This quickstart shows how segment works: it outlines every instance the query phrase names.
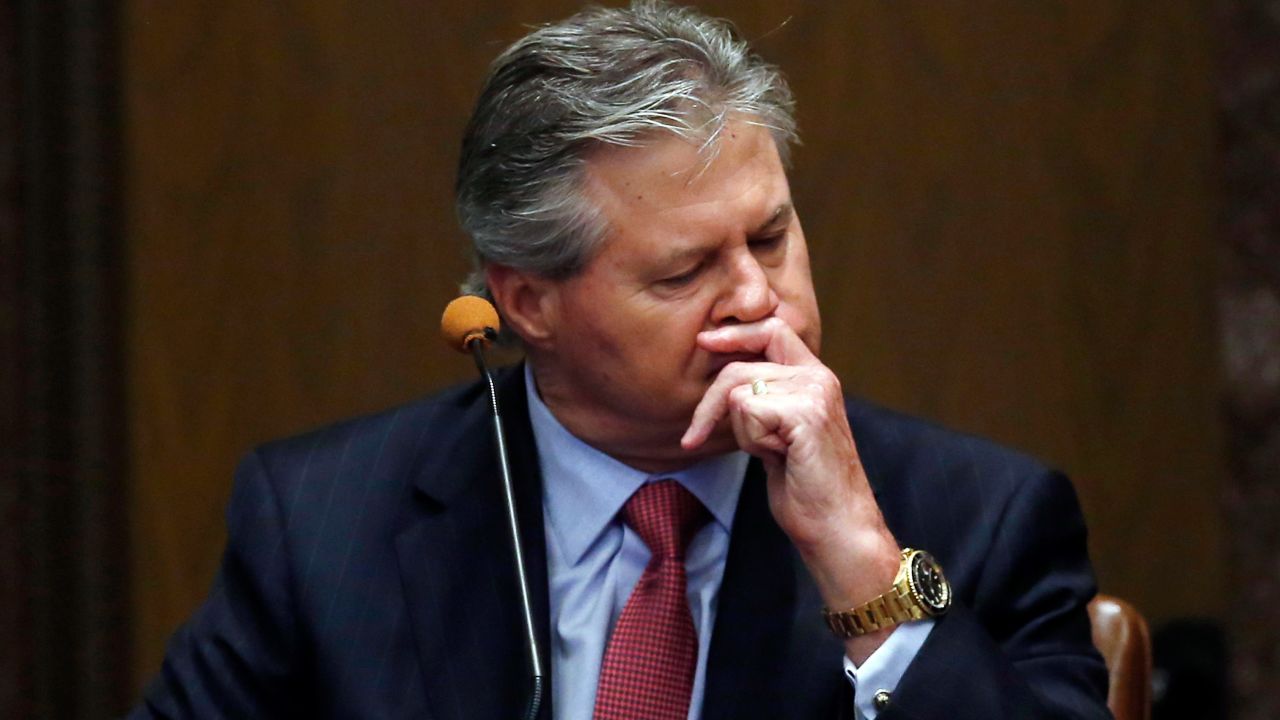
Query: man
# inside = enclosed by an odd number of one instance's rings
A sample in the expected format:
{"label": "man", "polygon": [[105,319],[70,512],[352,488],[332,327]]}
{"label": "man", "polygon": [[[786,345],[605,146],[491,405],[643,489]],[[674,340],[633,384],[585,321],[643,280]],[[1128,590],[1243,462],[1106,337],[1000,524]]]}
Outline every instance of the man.
{"label": "man", "polygon": [[[527,364],[500,377],[538,628],[552,667],[548,718],[1105,717],[1105,669],[1092,649],[1085,606],[1094,591],[1079,509],[1068,481],[1022,456],[842,397],[838,380],[819,360],[821,333],[805,241],[783,166],[794,131],[790,93],[778,72],[747,51],[725,23],[663,4],[638,3],[626,10],[591,10],[533,32],[498,57],[466,133],[458,180],[458,210],[479,258],[471,289],[491,295],[526,352]],[[178,634],[138,716],[516,718],[528,689],[518,608],[483,394],[473,385],[395,410],[264,447],[243,462],[230,510],[228,550],[211,599]]]}

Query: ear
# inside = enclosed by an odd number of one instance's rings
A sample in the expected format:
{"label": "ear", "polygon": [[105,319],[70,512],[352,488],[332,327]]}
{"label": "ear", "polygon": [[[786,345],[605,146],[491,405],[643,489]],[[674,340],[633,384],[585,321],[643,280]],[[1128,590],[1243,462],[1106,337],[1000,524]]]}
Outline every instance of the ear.
{"label": "ear", "polygon": [[556,324],[556,283],[538,275],[497,264],[488,264],[485,268],[486,282],[503,319],[528,347],[543,347],[553,335]]}

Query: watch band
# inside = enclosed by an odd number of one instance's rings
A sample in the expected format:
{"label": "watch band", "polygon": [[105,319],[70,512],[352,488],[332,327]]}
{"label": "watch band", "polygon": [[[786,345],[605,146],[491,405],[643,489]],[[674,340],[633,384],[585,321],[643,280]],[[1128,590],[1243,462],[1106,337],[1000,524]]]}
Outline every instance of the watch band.
{"label": "watch band", "polygon": [[824,607],[823,617],[831,631],[840,638],[847,639],[898,625],[904,622],[923,619],[930,615],[910,597],[910,583],[906,582],[910,559],[916,551],[906,547],[901,554],[901,564],[893,586],[889,591],[856,607],[841,611],[832,611]]}
{"label": "watch band", "polygon": [[896,588],[849,610],[834,611],[823,608],[822,615],[833,633],[845,639],[855,637],[903,623],[909,620],[922,620],[926,616],[919,608],[904,601]]}

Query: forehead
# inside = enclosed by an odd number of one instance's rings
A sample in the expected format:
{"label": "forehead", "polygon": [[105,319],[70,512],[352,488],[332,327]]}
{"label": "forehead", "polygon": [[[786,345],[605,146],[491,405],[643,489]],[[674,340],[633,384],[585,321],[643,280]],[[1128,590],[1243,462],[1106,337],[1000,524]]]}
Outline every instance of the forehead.
{"label": "forehead", "polygon": [[691,231],[707,223],[757,225],[790,200],[786,177],[772,134],[765,128],[742,120],[729,120],[711,145],[673,135],[660,136],[641,146],[601,149],[588,158],[585,168],[585,195],[598,207],[613,234],[633,230],[638,223],[650,228],[674,224]]}

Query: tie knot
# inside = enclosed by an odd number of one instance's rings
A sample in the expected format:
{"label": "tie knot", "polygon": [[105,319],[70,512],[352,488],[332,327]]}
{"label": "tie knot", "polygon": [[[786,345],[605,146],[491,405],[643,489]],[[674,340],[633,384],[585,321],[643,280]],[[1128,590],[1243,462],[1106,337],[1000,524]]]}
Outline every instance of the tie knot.
{"label": "tie knot", "polygon": [[623,520],[640,536],[655,557],[682,559],[691,537],[709,520],[709,513],[701,502],[678,482],[670,478],[644,485],[632,495],[623,508]]}

